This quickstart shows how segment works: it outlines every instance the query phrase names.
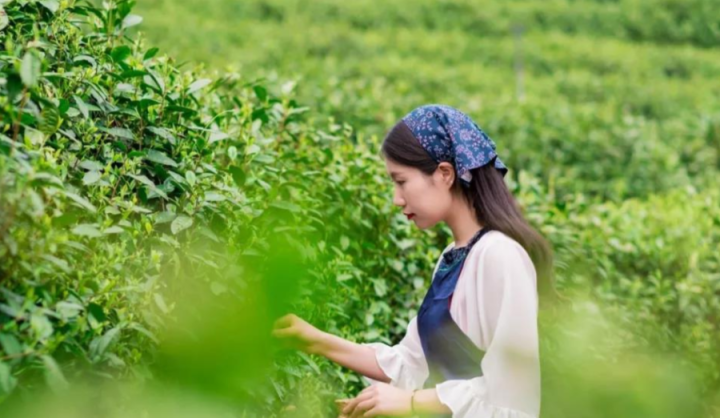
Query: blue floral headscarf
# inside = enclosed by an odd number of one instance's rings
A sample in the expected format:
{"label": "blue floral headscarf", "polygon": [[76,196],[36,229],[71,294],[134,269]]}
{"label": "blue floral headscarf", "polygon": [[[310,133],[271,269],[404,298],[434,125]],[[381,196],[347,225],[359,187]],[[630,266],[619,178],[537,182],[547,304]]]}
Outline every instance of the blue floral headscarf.
{"label": "blue floral headscarf", "polygon": [[470,170],[492,162],[504,177],[508,170],[495,152],[496,145],[469,116],[450,106],[438,104],[431,104],[418,107],[405,116],[403,120],[420,143],[436,162],[448,161],[454,163],[457,174],[463,186],[468,187],[472,178]]}

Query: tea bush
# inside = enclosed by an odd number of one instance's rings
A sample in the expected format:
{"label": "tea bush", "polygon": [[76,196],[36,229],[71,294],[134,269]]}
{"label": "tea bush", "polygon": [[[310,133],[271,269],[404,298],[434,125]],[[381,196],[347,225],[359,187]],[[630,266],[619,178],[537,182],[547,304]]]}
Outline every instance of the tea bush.
{"label": "tea bush", "polygon": [[[258,72],[213,72],[201,67],[188,70],[128,32],[143,20],[132,12],[133,2],[27,1],[4,3],[8,21],[0,35],[0,300],[0,400],[10,405],[36,396],[36,388],[46,385],[61,393],[89,377],[95,384],[122,379],[177,384],[229,399],[259,416],[288,416],[299,392],[305,399],[296,416],[329,416],[333,408],[326,398],[351,396],[363,385],[357,375],[314,355],[277,355],[267,333],[272,319],[291,310],[323,329],[355,341],[398,341],[426,291],[434,261],[451,237],[446,227],[418,232],[392,205],[391,187],[378,154],[379,134],[412,106],[431,99],[439,88],[477,114],[513,168],[507,180],[529,218],[556,247],[559,290],[569,295],[587,293],[598,303],[618,308],[618,326],[602,329],[615,337],[586,351],[605,362],[588,368],[588,377],[602,370],[621,371],[628,363],[612,349],[657,350],[688,367],[671,382],[655,362],[642,369],[659,371],[649,388],[693,382],[702,388],[678,401],[712,398],[719,388],[717,276],[720,217],[717,192],[720,140],[714,75],[720,65],[711,52],[665,45],[682,41],[701,46],[713,39],[711,13],[692,13],[690,30],[661,26],[664,19],[680,19],[680,11],[655,12],[642,31],[625,22],[626,32],[613,32],[601,15],[594,26],[558,1],[549,4],[569,21],[561,32],[539,33],[528,40],[548,54],[527,51],[527,100],[518,103],[509,67],[513,44],[498,33],[468,38],[476,26],[460,4],[443,16],[467,17],[457,33],[442,26],[450,22],[406,18],[391,5],[374,8],[365,3],[317,3],[318,13],[292,3],[254,2],[232,6],[262,21],[244,28],[247,39],[259,39],[242,59]],[[570,365],[563,356],[579,341],[570,329],[550,320],[543,348],[551,382],[559,383]],[[486,13],[527,10],[541,23],[545,12],[532,1],[490,7]],[[575,417],[596,400],[590,396],[582,401],[566,399],[555,408]],[[639,389],[622,395],[630,403],[645,395],[633,416],[651,412],[653,399]],[[302,83],[275,79],[265,65],[287,72],[291,68],[307,75]],[[646,9],[655,2],[613,2],[608,10]],[[204,3],[211,19],[228,10],[218,1]],[[572,377],[595,390],[613,380]],[[649,45],[625,45],[626,38],[657,40]],[[641,82],[644,78],[665,84],[661,92]],[[686,89],[700,79],[706,84],[702,91]],[[576,316],[587,315],[577,295]],[[634,52],[647,59],[640,64],[628,58]],[[457,50],[478,60],[466,64]],[[483,102],[492,89],[500,100]],[[597,42],[591,34],[615,34]],[[214,48],[187,48],[203,55]],[[586,2],[599,12],[602,3]],[[341,60],[349,52],[357,60]]]}
{"label": "tea bush", "polygon": [[[302,270],[286,271],[269,262],[283,246],[303,260],[317,262],[311,271],[318,297],[332,300],[348,299],[348,304],[315,305],[311,298],[295,306],[332,331],[389,322],[396,304],[408,305],[405,295],[390,294],[390,279],[406,271],[416,272],[415,283],[424,279],[420,272],[432,261],[425,251],[410,252],[404,262],[380,257],[397,245],[410,249],[409,227],[397,227],[401,219],[389,216],[391,204],[367,184],[385,187],[377,160],[377,138],[366,143],[346,125],[305,119],[306,110],[292,98],[293,83],[271,87],[257,80],[245,81],[238,73],[201,79],[200,71],[181,71],[170,58],[124,34],[140,18],[130,13],[132,2],[121,1],[98,8],[84,1],[59,5],[31,2],[5,5],[10,24],[3,33],[2,78],[2,148],[1,159],[3,239],[0,247],[3,281],[0,383],[5,396],[36,388],[41,378],[58,391],[86,371],[99,377],[158,373],[145,367],[156,362],[156,343],[174,323],[175,312],[188,293],[204,294],[197,281],[218,298],[231,293],[229,304],[244,306],[255,294],[245,290],[253,278],[292,273],[279,281],[301,281]],[[318,366],[312,358],[288,359],[274,387],[280,399],[298,383],[299,370],[315,370]],[[253,335],[266,342],[267,322],[281,312],[293,293],[281,297],[275,290],[273,302]],[[385,297],[366,313],[362,302],[369,297]],[[357,377],[346,373],[338,375],[345,382],[358,382]],[[375,338],[382,327],[372,327],[364,337]],[[426,242],[445,242],[430,232]]]}
{"label": "tea bush", "polygon": [[[618,25],[642,8],[643,24],[672,32],[682,25],[660,23],[677,18],[701,32],[708,27],[703,21],[705,7],[678,6],[673,2],[650,1],[594,2],[492,2],[481,5],[465,1],[394,3],[373,7],[367,2],[250,1],[237,4],[223,0],[198,1],[186,0],[181,3],[162,1],[139,5],[151,23],[141,29],[178,55],[218,65],[238,65],[248,74],[279,74],[300,79],[297,96],[317,111],[348,123],[367,134],[380,136],[410,109],[427,102],[444,102],[467,111],[486,130],[509,165],[527,170],[553,185],[559,198],[579,192],[603,201],[645,196],[692,184],[699,188],[712,187],[720,161],[720,110],[717,103],[719,62],[715,52],[690,43],[632,42],[621,36],[621,29],[596,34],[578,15],[586,15],[600,25]],[[566,31],[551,21],[565,15],[583,30]],[[517,40],[512,31],[512,23],[523,23],[526,32]],[[623,18],[618,21],[610,11],[621,7]],[[677,13],[677,17],[652,18],[667,13]],[[547,16],[537,21],[527,17],[537,15]],[[199,18],[193,11],[204,10]]]}

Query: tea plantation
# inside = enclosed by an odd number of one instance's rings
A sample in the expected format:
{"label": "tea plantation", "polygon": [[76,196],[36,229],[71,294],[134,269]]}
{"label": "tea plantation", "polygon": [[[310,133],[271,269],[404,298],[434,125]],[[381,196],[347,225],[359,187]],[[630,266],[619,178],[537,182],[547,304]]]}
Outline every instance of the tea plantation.
{"label": "tea plantation", "polygon": [[544,417],[720,417],[720,23],[717,0],[582,0],[444,1],[159,0],[129,1],[3,0],[0,8],[0,416],[142,416],[333,417],[333,399],[353,396],[365,385],[360,376],[323,358],[280,349],[268,334],[274,319],[291,311],[326,331],[357,342],[399,343],[430,282],[433,265],[453,236],[445,225],[421,232],[392,205],[392,184],[378,150],[385,132],[409,110],[426,103],[446,103],[467,112],[493,139],[510,171],[505,179],[530,221],[553,244],[558,302],[541,304],[541,345]]}

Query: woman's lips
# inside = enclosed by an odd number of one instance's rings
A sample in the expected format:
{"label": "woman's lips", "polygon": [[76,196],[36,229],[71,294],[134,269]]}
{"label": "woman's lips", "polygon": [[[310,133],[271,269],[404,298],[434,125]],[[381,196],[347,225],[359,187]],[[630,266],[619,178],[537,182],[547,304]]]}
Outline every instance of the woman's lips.
{"label": "woman's lips", "polygon": [[411,218],[415,217],[415,214],[406,214],[406,215],[408,219],[413,219]]}

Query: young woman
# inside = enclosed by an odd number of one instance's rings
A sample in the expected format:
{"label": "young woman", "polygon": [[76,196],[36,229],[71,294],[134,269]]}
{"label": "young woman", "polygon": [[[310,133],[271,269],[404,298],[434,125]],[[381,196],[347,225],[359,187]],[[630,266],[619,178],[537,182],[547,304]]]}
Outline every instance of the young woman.
{"label": "young woman", "polygon": [[391,346],[378,342],[357,344],[319,330],[291,313],[276,321],[274,335],[309,353],[322,355],[365,376],[370,385],[347,404],[343,412],[348,417],[399,416],[415,415],[460,418],[537,418],[540,411],[540,376],[538,330],[539,294],[552,289],[552,252],[546,241],[524,219],[503,178],[508,170],[496,154],[495,144],[467,115],[447,105],[425,105],[413,110],[394,126],[383,141],[382,151],[388,173],[395,183],[394,203],[422,230],[444,221],[453,232],[454,241],[445,248],[435,266],[431,285],[417,314],[409,322],[406,335],[397,345]]}

